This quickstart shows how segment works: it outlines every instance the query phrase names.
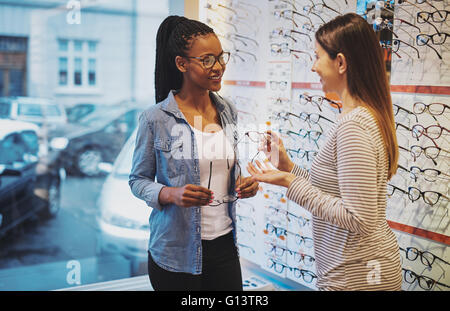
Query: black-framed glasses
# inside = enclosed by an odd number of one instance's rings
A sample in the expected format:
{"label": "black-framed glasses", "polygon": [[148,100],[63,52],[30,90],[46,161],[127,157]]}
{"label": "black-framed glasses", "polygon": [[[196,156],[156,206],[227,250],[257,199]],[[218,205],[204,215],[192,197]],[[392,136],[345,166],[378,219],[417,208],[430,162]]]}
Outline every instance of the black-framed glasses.
{"label": "black-framed glasses", "polygon": [[427,21],[431,18],[433,22],[437,22],[440,23],[446,21],[447,17],[450,12],[450,11],[446,10],[436,10],[438,11],[430,12],[422,11],[417,13],[417,21],[420,23],[425,23],[425,21]]}
{"label": "black-framed glasses", "polygon": [[441,45],[445,43],[447,37],[450,36],[448,33],[444,33],[443,32],[439,33],[436,33],[431,35],[427,34],[419,34],[416,36],[416,40],[418,45],[426,45],[431,39],[431,42],[435,45]]}
{"label": "black-framed glasses", "polygon": [[[403,24],[403,23],[415,28],[420,32],[421,32],[421,29],[417,26],[403,19],[394,17],[393,20],[394,22],[394,26],[398,26],[402,24]],[[396,23],[396,21],[400,22],[401,23]]]}
{"label": "black-framed glasses", "polygon": [[[443,176],[450,177],[450,175],[447,174],[442,172],[441,171],[436,169],[428,168],[423,169],[417,166],[411,166],[409,170],[411,178],[414,179],[417,183],[418,177],[416,177],[420,174],[422,174],[423,175],[425,180],[431,182],[435,182],[441,175]],[[444,178],[446,177],[441,177]]]}
{"label": "black-framed glasses", "polygon": [[287,269],[292,272],[293,272],[295,277],[299,278],[303,278],[303,279],[306,283],[310,283],[315,279],[318,277],[311,271],[303,269],[294,268],[277,261],[275,261],[271,258],[269,258],[267,262],[267,267],[270,269],[274,268],[273,269],[278,273],[283,273],[285,269]]}
{"label": "black-framed glasses", "polygon": [[387,195],[391,197],[393,196],[396,191],[406,195],[407,193],[408,192],[396,186],[391,184],[387,184]]}
{"label": "black-framed glasses", "polygon": [[295,114],[290,112],[278,112],[276,116],[274,118],[278,120],[281,119],[285,121],[289,120],[290,122],[290,117],[294,117],[308,123],[308,124],[311,128],[311,124],[315,124],[319,125],[320,129],[323,131],[322,127],[319,123],[320,119],[323,119],[329,122],[333,123],[335,122],[325,117],[320,114],[315,113],[311,113],[301,112],[300,115]]}
{"label": "black-framed glasses", "polygon": [[210,69],[214,67],[217,61],[221,66],[225,66],[228,62],[230,58],[230,52],[223,52],[218,56],[212,55],[212,54],[200,57],[186,56],[184,57],[188,58],[197,59],[201,61],[204,68],[206,69]]}
{"label": "black-framed glasses", "polygon": [[423,201],[427,204],[431,206],[433,206],[437,204],[441,197],[447,200],[450,200],[448,197],[441,193],[434,191],[421,191],[420,189],[410,186],[412,187],[408,187],[408,196],[411,201],[414,202],[418,200],[422,197]]}
{"label": "black-framed glasses", "polygon": [[[228,195],[224,195],[221,199],[217,199],[211,200],[213,201],[207,205],[209,206],[218,206],[225,203],[232,203],[238,200],[240,198],[235,194],[226,194]],[[211,180],[213,167],[213,163],[214,162],[210,161],[210,167],[208,183],[207,189],[209,190],[211,185]],[[239,161],[235,161],[236,168],[235,173],[236,171],[235,177],[236,175],[238,179],[241,175],[241,168],[239,164]],[[227,158],[228,169],[231,169],[229,163]]]}
{"label": "black-framed glasses", "polygon": [[409,115],[415,115],[414,113],[407,109],[396,104],[393,104],[393,111],[395,116],[397,116],[398,115],[400,111],[404,111],[405,112]]}
{"label": "black-framed glasses", "polygon": [[[431,35],[424,34],[420,34],[416,36],[416,44],[419,46],[427,46],[435,51],[439,59],[442,59],[442,57],[438,51],[432,46],[429,44],[428,43],[431,38],[432,41],[434,45],[434,41],[435,42],[433,38],[434,38],[436,34],[441,36],[438,36],[440,37],[436,39],[436,42],[441,42],[438,40],[442,40],[442,36],[444,39],[443,40],[445,43],[445,39],[448,34],[441,34],[437,33],[435,34],[430,36]],[[442,44],[444,43],[439,43],[435,45]]]}
{"label": "black-framed glasses", "polygon": [[441,115],[445,112],[446,109],[450,109],[450,106],[446,104],[440,103],[434,103],[426,104],[422,102],[415,102],[413,106],[413,110],[414,114],[421,114],[427,111],[428,111],[428,113],[434,116]]}
{"label": "black-framed glasses", "polygon": [[421,263],[431,268],[436,259],[448,265],[450,265],[450,263],[439,257],[427,251],[421,251],[414,247],[408,247],[404,250],[401,246],[400,249],[406,253],[406,258],[411,261],[414,261],[420,256]]}
{"label": "black-framed glasses", "polygon": [[294,268],[294,276],[298,278],[303,278],[303,279],[306,283],[310,283],[315,279],[318,277],[311,271],[303,269]]}
{"label": "black-framed glasses", "polygon": [[405,45],[409,47],[410,47],[416,51],[417,55],[417,56],[420,60],[420,54],[418,49],[410,44],[406,42],[399,39],[393,39],[392,42],[392,51],[394,52],[398,52],[399,49],[401,44]]}
{"label": "black-framed glasses", "polygon": [[412,284],[417,280],[418,283],[421,288],[425,290],[430,290],[436,285],[443,286],[449,288],[450,288],[450,286],[439,282],[429,277],[421,275],[419,275],[412,271],[404,268],[401,269],[404,271],[404,279],[407,283]]}
{"label": "black-framed glasses", "polygon": [[321,107],[324,102],[326,102],[327,103],[334,108],[338,109],[339,113],[341,113],[341,108],[340,104],[332,100],[320,95],[316,95],[300,94],[299,96],[300,104],[305,105],[309,104],[307,103],[312,103],[316,105],[321,113],[322,111]]}

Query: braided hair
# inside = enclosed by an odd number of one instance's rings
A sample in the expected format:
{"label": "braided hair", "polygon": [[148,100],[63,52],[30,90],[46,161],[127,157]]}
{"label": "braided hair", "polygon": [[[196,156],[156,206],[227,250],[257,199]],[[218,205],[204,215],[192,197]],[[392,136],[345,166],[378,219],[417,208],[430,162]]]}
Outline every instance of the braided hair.
{"label": "braided hair", "polygon": [[157,103],[166,99],[171,89],[180,89],[182,85],[183,76],[176,66],[175,61],[175,56],[186,56],[186,52],[188,51],[193,38],[200,35],[215,34],[212,28],[201,22],[180,16],[168,16],[161,24],[158,30],[156,40],[156,54],[155,77],[155,95]]}

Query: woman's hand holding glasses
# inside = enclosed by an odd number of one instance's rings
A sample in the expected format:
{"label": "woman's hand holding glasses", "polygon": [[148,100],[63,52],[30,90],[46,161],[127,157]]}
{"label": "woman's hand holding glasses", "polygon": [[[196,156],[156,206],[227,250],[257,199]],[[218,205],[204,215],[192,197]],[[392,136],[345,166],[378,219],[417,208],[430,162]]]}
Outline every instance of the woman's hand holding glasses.
{"label": "woman's hand holding glasses", "polygon": [[160,204],[167,204],[171,203],[176,205],[180,207],[185,207],[202,206],[207,205],[213,201],[214,197],[214,193],[210,190],[206,188],[196,185],[188,184],[182,187],[164,187],[161,191],[159,196],[159,200]]}
{"label": "woman's hand holding glasses", "polygon": [[256,195],[259,188],[259,183],[252,178],[251,176],[245,177],[240,176],[237,180],[236,185],[236,191],[238,195],[238,198],[241,199],[252,197]]}
{"label": "woman's hand holding glasses", "polygon": [[271,163],[274,166],[281,171],[287,172],[291,171],[294,165],[290,159],[284,146],[282,139],[274,132],[269,130],[265,132],[269,135],[267,135],[265,141],[261,142],[260,146],[259,146],[258,150],[264,152],[267,158]]}

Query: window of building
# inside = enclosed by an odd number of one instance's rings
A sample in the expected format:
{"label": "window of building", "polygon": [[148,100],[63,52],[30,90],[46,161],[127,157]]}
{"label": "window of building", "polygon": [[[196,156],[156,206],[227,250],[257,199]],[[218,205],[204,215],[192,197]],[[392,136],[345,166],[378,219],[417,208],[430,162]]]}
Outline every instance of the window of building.
{"label": "window of building", "polygon": [[98,86],[97,54],[98,44],[96,41],[88,40],[82,40],[58,39],[59,62],[58,73],[58,82],[59,86],[70,88],[92,88]]}

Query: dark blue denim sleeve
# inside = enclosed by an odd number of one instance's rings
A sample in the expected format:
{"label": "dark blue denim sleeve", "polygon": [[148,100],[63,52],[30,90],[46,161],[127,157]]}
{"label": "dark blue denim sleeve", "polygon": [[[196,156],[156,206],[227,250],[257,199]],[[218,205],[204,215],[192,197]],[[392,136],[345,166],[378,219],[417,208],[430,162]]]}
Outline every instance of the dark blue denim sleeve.
{"label": "dark blue denim sleeve", "polygon": [[143,200],[150,206],[162,211],[162,207],[159,203],[159,194],[164,185],[159,183],[155,182],[156,160],[154,149],[154,140],[152,122],[149,122],[146,115],[147,111],[144,111],[139,118],[139,122],[134,153],[133,156],[131,172],[129,176],[129,185],[133,194],[138,198]]}

